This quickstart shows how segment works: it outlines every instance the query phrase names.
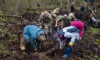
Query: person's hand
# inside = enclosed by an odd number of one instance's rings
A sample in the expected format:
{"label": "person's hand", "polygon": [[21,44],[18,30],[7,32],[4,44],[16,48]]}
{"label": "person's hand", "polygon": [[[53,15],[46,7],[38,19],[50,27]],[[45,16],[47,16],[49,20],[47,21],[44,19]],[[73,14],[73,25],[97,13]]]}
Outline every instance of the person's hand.
{"label": "person's hand", "polygon": [[63,28],[63,26],[60,27]]}
{"label": "person's hand", "polygon": [[21,46],[21,48],[20,46],[21,50],[25,50],[25,46]]}
{"label": "person's hand", "polygon": [[39,28],[42,28],[42,26],[39,26]]}
{"label": "person's hand", "polygon": [[54,26],[57,27],[57,24]]}
{"label": "person's hand", "polygon": [[62,47],[59,48],[62,49]]}
{"label": "person's hand", "polygon": [[33,49],[36,51],[37,51],[37,48]]}
{"label": "person's hand", "polygon": [[83,38],[81,37],[78,39],[81,40]]}
{"label": "person's hand", "polygon": [[68,46],[72,47],[73,45],[74,44],[70,42],[69,44],[68,42]]}

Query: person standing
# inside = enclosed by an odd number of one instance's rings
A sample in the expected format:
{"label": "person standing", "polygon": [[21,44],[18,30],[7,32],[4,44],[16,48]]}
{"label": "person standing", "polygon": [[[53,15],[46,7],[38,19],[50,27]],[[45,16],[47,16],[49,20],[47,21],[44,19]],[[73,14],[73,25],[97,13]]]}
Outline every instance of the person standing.
{"label": "person standing", "polygon": [[52,32],[52,30],[51,26],[53,22],[53,20],[51,14],[47,11],[43,11],[45,12],[42,12],[39,18],[39,23],[42,24],[42,27],[46,34],[48,34],[50,36]]}
{"label": "person standing", "polygon": [[74,12],[75,10],[74,6],[74,2],[71,3],[70,12]]}
{"label": "person standing", "polygon": [[85,19],[84,18],[85,7],[84,7],[83,3],[79,4],[81,5],[80,10],[80,15],[81,19]]}

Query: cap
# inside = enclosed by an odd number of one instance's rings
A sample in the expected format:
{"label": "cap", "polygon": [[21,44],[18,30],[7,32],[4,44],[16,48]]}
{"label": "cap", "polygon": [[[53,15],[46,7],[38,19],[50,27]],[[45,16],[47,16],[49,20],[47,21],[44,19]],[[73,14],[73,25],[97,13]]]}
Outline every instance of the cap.
{"label": "cap", "polygon": [[64,14],[64,17],[67,17],[67,14]]}

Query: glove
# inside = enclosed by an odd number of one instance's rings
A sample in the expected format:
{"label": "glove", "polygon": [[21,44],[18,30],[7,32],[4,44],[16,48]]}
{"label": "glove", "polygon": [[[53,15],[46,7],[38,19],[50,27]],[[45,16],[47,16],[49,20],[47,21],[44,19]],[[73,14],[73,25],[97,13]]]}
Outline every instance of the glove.
{"label": "glove", "polygon": [[45,28],[48,28],[48,26],[45,26]]}
{"label": "glove", "polygon": [[21,46],[21,48],[20,46],[21,50],[25,50],[25,46]]}
{"label": "glove", "polygon": [[62,47],[59,48],[62,49]]}
{"label": "glove", "polygon": [[39,28],[42,28],[42,26],[39,26]]}
{"label": "glove", "polygon": [[57,27],[57,25],[54,26]]}
{"label": "glove", "polygon": [[73,45],[74,44],[70,42],[69,44],[68,42],[68,46],[72,47]]}
{"label": "glove", "polygon": [[33,49],[36,51],[37,51],[37,48]]}

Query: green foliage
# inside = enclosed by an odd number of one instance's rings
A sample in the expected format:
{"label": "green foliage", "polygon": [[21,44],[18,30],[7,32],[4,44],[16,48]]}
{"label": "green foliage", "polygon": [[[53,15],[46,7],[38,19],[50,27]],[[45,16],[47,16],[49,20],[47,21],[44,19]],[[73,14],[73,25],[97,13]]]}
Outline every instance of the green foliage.
{"label": "green foliage", "polygon": [[100,28],[96,28],[90,27],[90,30],[89,31],[94,34],[98,33],[99,31],[100,33]]}
{"label": "green foliage", "polygon": [[3,45],[0,45],[0,54],[4,52],[3,51],[7,48]]}
{"label": "green foliage", "polygon": [[98,45],[100,43],[100,39],[96,39],[94,43],[94,44]]}
{"label": "green foliage", "polygon": [[98,55],[94,55],[94,54],[88,58],[90,58],[90,60],[100,60],[100,57]]}
{"label": "green foliage", "polygon": [[9,38],[9,40],[13,40],[13,38],[17,36],[16,34],[12,34],[11,32],[8,32]]}
{"label": "green foliage", "polygon": [[1,15],[3,13],[1,9],[0,12]]}
{"label": "green foliage", "polygon": [[[0,20],[1,22],[3,19],[1,15]],[[3,14],[2,10],[0,10],[0,14]]]}

